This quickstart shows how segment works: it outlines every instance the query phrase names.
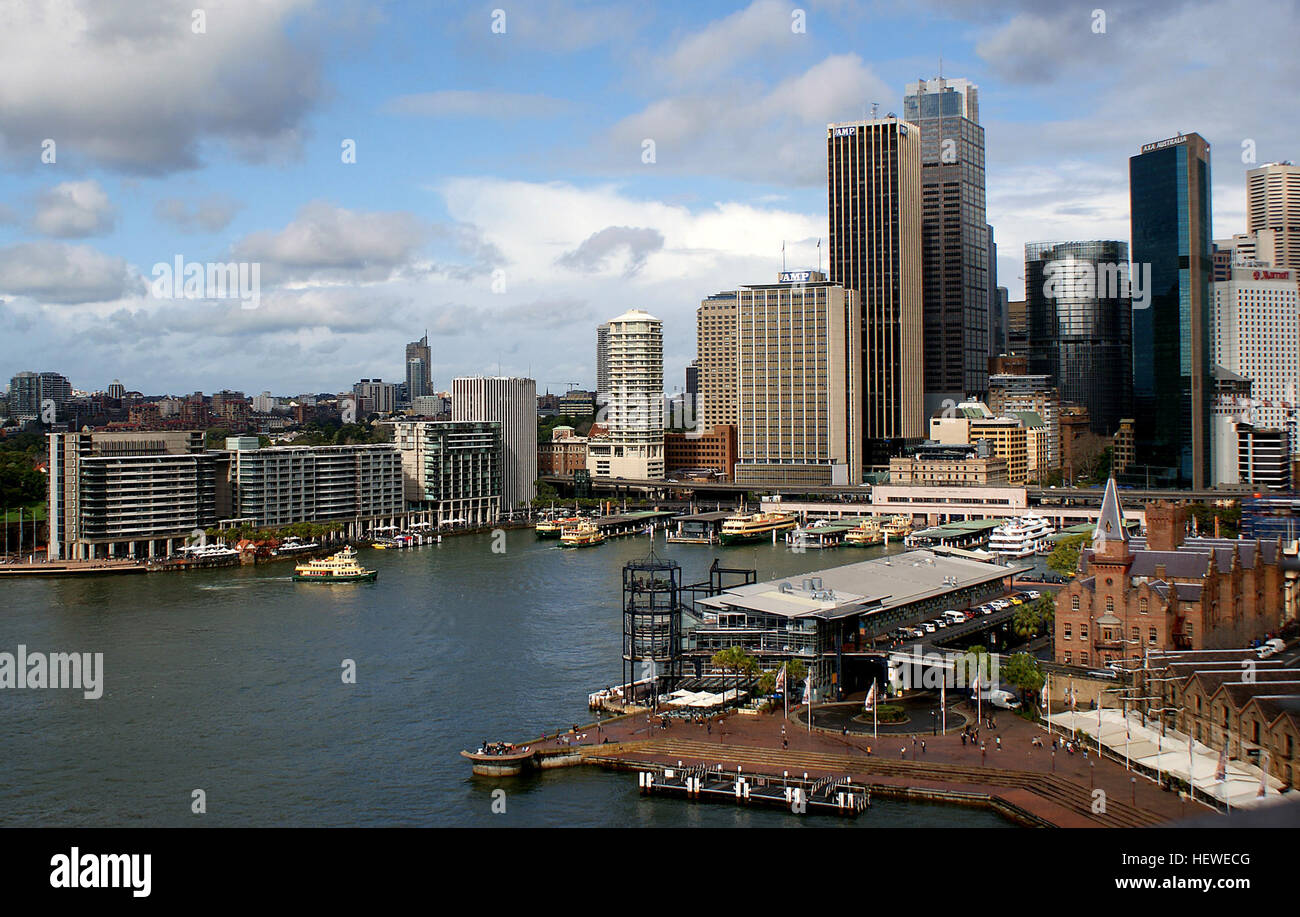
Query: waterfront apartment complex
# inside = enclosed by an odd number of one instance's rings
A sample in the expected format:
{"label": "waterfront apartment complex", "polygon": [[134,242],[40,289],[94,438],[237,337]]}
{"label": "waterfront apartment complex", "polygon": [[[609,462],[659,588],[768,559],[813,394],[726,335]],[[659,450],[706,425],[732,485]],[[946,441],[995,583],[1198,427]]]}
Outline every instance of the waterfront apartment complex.
{"label": "waterfront apartment complex", "polygon": [[395,424],[395,439],[403,476],[405,497],[414,509],[428,509],[432,523],[482,525],[493,523],[502,510],[504,466],[500,423],[483,421],[444,421],[440,422],[408,422]]}
{"label": "waterfront apartment complex", "polygon": [[664,473],[663,337],[661,321],[645,311],[633,309],[609,321],[606,334],[608,389],[606,403],[605,436],[591,436],[588,446],[588,469],[595,478],[663,479]]}
{"label": "waterfront apartment complex", "polygon": [[1033,242],[1025,245],[1025,289],[1029,342],[1029,373],[1049,376],[1065,402],[1087,406],[1092,431],[1101,435],[1113,435],[1121,418],[1132,414],[1132,322],[1133,310],[1127,282],[1129,251],[1127,242],[1103,241]]}
{"label": "waterfront apartment complex", "polygon": [[936,78],[908,83],[903,100],[903,119],[919,127],[921,140],[923,324],[926,415],[939,410],[945,400],[957,401],[986,389],[990,305],[990,233],[985,214],[985,137],[979,121],[978,87],[966,79]]}
{"label": "waterfront apartment complex", "polygon": [[48,553],[50,561],[115,557],[151,557],[169,554],[195,531],[217,523],[217,495],[219,472],[216,454],[204,451],[204,436],[198,431],[172,432],[57,433],[48,435],[49,458]]}
{"label": "waterfront apartment complex", "polygon": [[857,293],[827,281],[821,272],[799,272],[798,280],[742,287],[737,294],[736,316],[737,390],[739,404],[738,459],[735,470],[735,482],[759,486],[776,484],[851,485],[862,482],[860,415],[862,318]]}
{"label": "waterfront apartment complex", "polygon": [[303,522],[356,521],[398,518],[404,511],[402,465],[397,450],[390,444],[258,447],[256,437],[233,437],[226,440],[226,453],[229,463],[229,501],[218,500],[219,515],[246,521],[258,527],[274,527]]}
{"label": "waterfront apartment complex", "polygon": [[1211,482],[1210,422],[1212,390],[1210,344],[1210,279],[1212,271],[1210,146],[1199,134],[1191,133],[1144,145],[1130,160],[1132,262],[1150,269],[1148,306],[1133,310],[1132,355],[1137,473],[1148,474],[1152,484],[1203,489]]}
{"label": "waterfront apartment complex", "polygon": [[697,312],[697,365],[699,396],[697,408],[699,428],[706,432],[719,425],[737,425],[739,421],[737,389],[736,345],[737,323],[737,295],[735,291],[716,293],[703,300]]}
{"label": "waterfront apartment complex", "polygon": [[517,377],[476,377],[453,379],[452,406],[452,420],[496,422],[500,425],[502,457],[502,482],[501,503],[503,510],[510,511],[525,508],[536,495],[537,467],[537,400],[535,380]]}
{"label": "waterfront apartment complex", "polygon": [[830,280],[857,293],[862,317],[861,424],[866,464],[875,464],[899,439],[924,437],[922,319],[922,242],[921,136],[918,127],[896,118],[834,123],[827,126],[827,141]]}

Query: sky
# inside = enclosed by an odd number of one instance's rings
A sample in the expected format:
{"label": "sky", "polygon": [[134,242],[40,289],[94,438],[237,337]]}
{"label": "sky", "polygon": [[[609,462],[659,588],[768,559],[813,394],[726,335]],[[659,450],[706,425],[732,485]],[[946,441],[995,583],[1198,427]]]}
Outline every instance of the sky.
{"label": "sky", "polygon": [[[11,0],[0,6],[0,380],[22,370],[63,372],[77,389],[100,391],[115,379],[148,395],[231,389],[282,394],[347,390],[358,378],[404,379],[404,344],[428,331],[436,389],[460,375],[528,375],[542,392],[594,386],[595,325],[635,307],[664,320],[666,391],[680,390],[695,349],[695,310],[706,295],[774,279],[782,265],[813,268],[826,235],[825,124],[901,110],[905,83],[939,75],[976,82],[986,135],[987,215],[996,232],[999,282],[1020,299],[1026,241],[1129,238],[1127,162],[1143,143],[1195,130],[1212,144],[1214,237],[1245,231],[1245,172],[1255,164],[1300,158],[1296,105],[1300,58],[1294,52],[1300,0],[1020,2],[611,2],[365,3],[348,0]],[[244,264],[252,295],[166,282],[176,263]]]}

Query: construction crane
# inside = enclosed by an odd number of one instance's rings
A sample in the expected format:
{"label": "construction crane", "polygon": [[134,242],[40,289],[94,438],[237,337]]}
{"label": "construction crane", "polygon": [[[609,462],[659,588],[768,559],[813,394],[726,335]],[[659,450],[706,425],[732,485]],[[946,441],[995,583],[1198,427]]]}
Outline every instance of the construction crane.
{"label": "construction crane", "polygon": [[549,382],[543,383],[548,387],[547,394],[549,394],[549,385],[564,385],[568,386],[568,392],[578,388],[581,383],[574,381],[570,382]]}

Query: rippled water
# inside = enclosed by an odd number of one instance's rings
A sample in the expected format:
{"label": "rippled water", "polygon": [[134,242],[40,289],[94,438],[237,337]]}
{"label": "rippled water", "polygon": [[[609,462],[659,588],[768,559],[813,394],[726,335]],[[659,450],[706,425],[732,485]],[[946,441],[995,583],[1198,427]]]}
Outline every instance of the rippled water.
{"label": "rippled water", "polygon": [[[71,690],[0,690],[0,825],[595,825],[728,826],[796,824],[786,813],[639,797],[633,776],[573,767],[513,781],[473,777],[458,752],[489,738],[523,738],[587,719],[586,694],[620,679],[620,565],[647,552],[644,536],[572,552],[535,539],[531,531],[508,532],[506,554],[493,554],[490,536],[468,536],[409,551],[362,551],[362,562],[381,571],[372,585],[294,584],[289,563],[230,570],[93,579],[15,580],[0,583],[0,651],[103,652],[104,696],[94,702]],[[755,566],[764,579],[862,559],[879,551],[790,552],[783,544],[719,548],[662,544],[656,550],[682,563],[686,582],[702,579],[715,555],[729,566]],[[861,825],[1005,825],[992,812],[878,800]],[[206,793],[207,815],[191,814],[191,794],[197,787]],[[492,815],[492,789],[506,788],[506,814]],[[356,662],[356,685],[342,683],[344,659]],[[810,824],[847,824],[830,818]]]}

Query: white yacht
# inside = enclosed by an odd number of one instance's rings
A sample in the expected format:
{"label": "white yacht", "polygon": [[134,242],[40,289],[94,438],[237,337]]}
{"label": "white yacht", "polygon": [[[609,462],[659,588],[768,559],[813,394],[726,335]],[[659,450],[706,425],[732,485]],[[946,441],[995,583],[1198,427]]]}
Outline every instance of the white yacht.
{"label": "white yacht", "polygon": [[1047,538],[1054,533],[1051,525],[1045,518],[1030,514],[1006,522],[993,530],[987,549],[997,555],[1013,557],[1026,557],[1035,554],[1047,545]]}

